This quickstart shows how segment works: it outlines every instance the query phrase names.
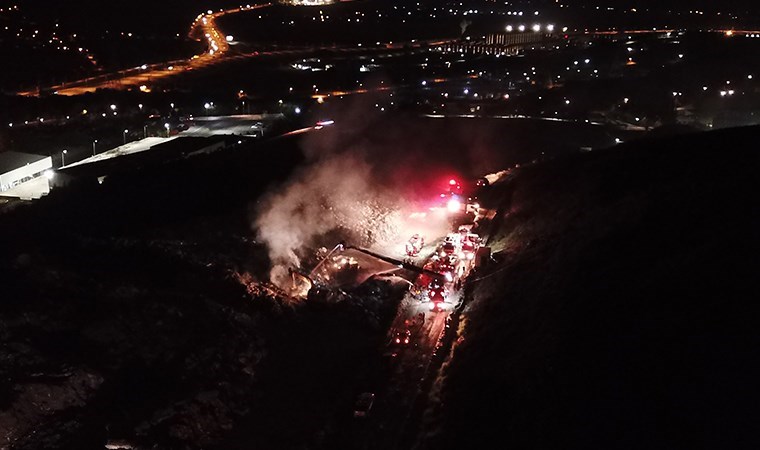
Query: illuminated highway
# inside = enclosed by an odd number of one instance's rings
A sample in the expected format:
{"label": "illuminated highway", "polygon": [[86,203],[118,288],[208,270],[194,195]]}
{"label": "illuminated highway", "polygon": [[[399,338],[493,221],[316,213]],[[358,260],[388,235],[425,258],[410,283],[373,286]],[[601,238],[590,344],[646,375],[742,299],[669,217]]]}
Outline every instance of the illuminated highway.
{"label": "illuminated highway", "polygon": [[[185,71],[201,69],[227,60],[229,49],[227,38],[217,25],[215,20],[225,15],[269,7],[272,3],[264,3],[214,12],[210,10],[197,16],[192,25],[189,33],[190,37],[199,40],[205,40],[207,44],[207,49],[204,53],[196,55],[189,59],[176,60],[137,67],[50,87],[49,90],[59,95],[71,96],[94,92],[98,89],[123,89],[137,86],[142,91],[148,92],[152,82],[176,75]],[[37,96],[41,93],[37,90],[29,90],[16,93],[23,96]]]}
{"label": "illuminated highway", "polygon": [[[231,52],[228,38],[217,25],[216,20],[226,15],[270,7],[272,3],[257,4],[217,11],[209,10],[197,16],[190,27],[189,36],[199,41],[205,41],[206,47],[205,51],[188,59],[181,59],[152,64],[148,64],[49,87],[42,90],[36,89],[17,92],[20,96],[37,96],[45,92],[49,92],[66,96],[80,95],[102,89],[124,89],[137,87],[144,92],[150,92],[153,83],[188,71],[201,69],[223,62],[265,56],[299,56],[321,51],[330,51],[350,53],[363,53],[381,48],[387,50],[399,50],[456,43],[457,39],[401,42],[374,47],[346,46],[331,46],[309,47],[298,49],[242,53]],[[680,30],[655,28],[638,30],[605,30],[570,32],[576,36],[594,36],[656,34],[670,34]],[[760,36],[760,31],[724,29],[715,29],[708,32],[723,34],[728,37],[737,36]],[[315,95],[315,98],[367,93],[357,89],[351,92],[339,92]]]}
{"label": "illuminated highway", "polygon": [[[216,20],[226,15],[270,7],[272,3],[263,3],[213,12],[211,9],[198,15],[191,25],[188,35],[192,38],[201,41],[206,40],[206,51],[189,59],[183,59],[144,65],[49,87],[43,90],[60,95],[71,96],[94,92],[99,89],[111,89],[118,90],[137,87],[144,92],[150,92],[153,82],[181,74],[186,71],[197,70],[224,62],[267,56],[303,56],[318,52],[361,53],[379,50],[401,51],[445,44],[453,40],[430,40],[390,43],[376,47],[346,46],[323,46],[273,51],[240,53],[231,52],[227,37],[217,25]],[[16,95],[29,96],[40,96],[40,89],[18,91]]]}

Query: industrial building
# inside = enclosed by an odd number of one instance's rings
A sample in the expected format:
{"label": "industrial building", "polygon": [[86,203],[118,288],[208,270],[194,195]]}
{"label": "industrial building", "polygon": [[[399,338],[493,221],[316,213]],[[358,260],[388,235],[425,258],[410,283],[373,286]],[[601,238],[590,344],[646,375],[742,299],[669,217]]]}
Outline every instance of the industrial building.
{"label": "industrial building", "polygon": [[49,187],[46,172],[53,168],[52,158],[48,156],[9,151],[0,153],[0,196],[13,197],[28,199],[37,198],[48,193]]}

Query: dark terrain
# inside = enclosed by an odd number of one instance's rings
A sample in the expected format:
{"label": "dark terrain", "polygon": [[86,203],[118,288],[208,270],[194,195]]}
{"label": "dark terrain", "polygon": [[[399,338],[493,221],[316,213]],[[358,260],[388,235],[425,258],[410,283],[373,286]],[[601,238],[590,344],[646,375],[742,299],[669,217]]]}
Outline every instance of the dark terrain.
{"label": "dark terrain", "polygon": [[[427,120],[435,136],[414,136],[417,124],[387,123],[365,119],[355,135],[325,138],[328,143],[349,153],[355,146],[381,155],[380,171],[401,167],[392,157],[413,151],[436,156],[428,162],[439,171],[454,160],[463,171],[475,173],[537,158],[544,147],[550,160],[521,168],[506,183],[494,186],[490,203],[501,207],[491,242],[499,261],[474,277],[474,300],[464,319],[465,329],[438,386],[444,409],[428,411],[423,448],[478,448],[498,443],[515,448],[622,448],[747,447],[758,440],[750,433],[758,416],[757,314],[754,272],[757,265],[756,154],[747,143],[757,139],[760,130],[751,128],[635,143],[578,155],[570,147],[588,144],[561,123],[541,136],[548,147],[518,146],[513,137],[499,141],[499,127]],[[377,359],[399,295],[383,283],[364,286],[340,304],[289,304],[251,282],[268,276],[267,250],[252,238],[251,217],[259,198],[308,158],[291,138],[239,145],[223,152],[170,162],[140,160],[128,171],[111,174],[102,185],[86,178],[35,203],[4,211],[0,219],[0,282],[4,289],[0,306],[0,445],[21,449],[96,448],[121,440],[140,448],[321,448],[335,418],[350,413],[353,397],[381,378],[364,370]],[[523,133],[539,125],[527,120]],[[606,140],[600,127],[596,142]]]}
{"label": "dark terrain", "polygon": [[756,381],[760,373],[760,312],[757,279],[760,216],[754,194],[759,191],[757,172],[760,160],[754,144],[760,134],[759,128],[745,128],[653,141],[645,141],[524,168],[499,188],[502,193],[491,200],[501,208],[496,234],[490,240],[499,261],[471,281],[474,300],[465,314],[464,331],[439,382],[440,407],[428,411],[428,428],[419,448],[491,448],[496,441],[501,448],[668,448],[757,448],[760,440],[756,432],[760,394]]}
{"label": "dark terrain", "polygon": [[[0,431],[0,446],[29,449],[56,448],[103,448],[106,442],[165,448],[210,448],[233,432],[246,442],[273,448],[275,442],[294,447],[314,439],[335,397],[352,396],[352,367],[376,346],[396,307],[379,300],[396,298],[384,285],[368,286],[372,294],[363,296],[361,302],[314,308],[283,303],[250,282],[267,276],[268,264],[265,249],[250,238],[249,208],[271,183],[282,181],[303,157],[291,139],[260,145],[240,146],[222,153],[177,162],[148,164],[125,174],[114,174],[102,185],[86,180],[55,192],[34,205],[7,210],[2,217],[2,283],[4,290],[0,307]],[[286,423],[304,423],[304,427],[289,426],[292,445],[282,440],[279,427]]]}

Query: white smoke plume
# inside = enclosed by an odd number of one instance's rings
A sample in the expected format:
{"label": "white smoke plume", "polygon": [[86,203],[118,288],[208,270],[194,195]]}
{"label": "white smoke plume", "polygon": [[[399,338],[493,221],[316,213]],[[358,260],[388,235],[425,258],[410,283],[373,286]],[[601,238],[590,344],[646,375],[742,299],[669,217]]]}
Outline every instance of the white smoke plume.
{"label": "white smoke plume", "polygon": [[259,239],[267,244],[272,265],[270,276],[272,282],[284,288],[289,282],[289,268],[300,269],[304,259],[320,246],[331,247],[344,239],[351,244],[367,247],[393,257],[403,257],[403,244],[414,232],[430,237],[444,232],[447,228],[446,218],[434,215],[425,209],[430,205],[414,205],[403,191],[403,186],[395,186],[375,170],[377,166],[369,163],[360,150],[335,153],[312,161],[296,172],[288,183],[265,198],[258,209],[254,225]]}
{"label": "white smoke plume", "polygon": [[432,180],[448,180],[447,163],[437,156],[439,147],[430,143],[430,136],[421,134],[412,126],[384,126],[372,116],[372,98],[361,97],[367,105],[355,104],[330,113],[328,117],[335,119],[335,126],[308,133],[301,144],[307,160],[303,167],[295,171],[288,182],[265,197],[256,209],[253,225],[259,240],[267,244],[272,267],[270,274],[271,281],[284,288],[290,280],[288,268],[308,270],[316,249],[323,246],[329,249],[342,240],[397,258],[404,257],[404,244],[415,232],[423,235],[427,241],[445,234],[451,227],[446,215],[430,212],[432,203],[445,186],[437,186]]}
{"label": "white smoke plume", "polygon": [[[259,209],[255,223],[259,239],[268,245],[270,259],[272,263],[271,281],[283,287],[289,279],[288,268],[301,268],[302,259],[310,250],[322,245],[329,246],[336,245],[341,238],[353,244],[368,247],[387,253],[397,253],[398,244],[416,232],[434,234],[428,214],[414,214],[416,208],[405,200],[404,195],[376,181],[371,165],[358,154],[336,154],[327,158],[316,161],[297,172],[289,183],[266,198]],[[440,219],[440,229],[446,228]],[[401,257],[400,253],[389,256]]]}

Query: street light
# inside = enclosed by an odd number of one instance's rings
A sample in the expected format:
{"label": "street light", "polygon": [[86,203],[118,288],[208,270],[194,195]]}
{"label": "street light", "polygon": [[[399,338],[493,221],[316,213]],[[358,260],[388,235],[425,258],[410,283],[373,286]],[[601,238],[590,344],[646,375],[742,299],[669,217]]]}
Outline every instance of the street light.
{"label": "street light", "polygon": [[169,137],[170,125],[169,123],[165,123],[164,125],[165,129],[166,127],[167,137]]}
{"label": "street light", "polygon": [[65,166],[65,154],[68,152],[66,151],[68,150],[64,149],[61,154],[62,155],[61,160],[62,158],[62,163],[61,165],[62,167]]}
{"label": "street light", "polygon": [[128,132],[127,128],[126,130],[125,128],[123,131],[123,143],[126,144],[126,135]]}
{"label": "street light", "polygon": [[96,154],[96,144],[98,141],[96,138],[93,142],[92,146],[93,148],[93,156],[97,155]]}

